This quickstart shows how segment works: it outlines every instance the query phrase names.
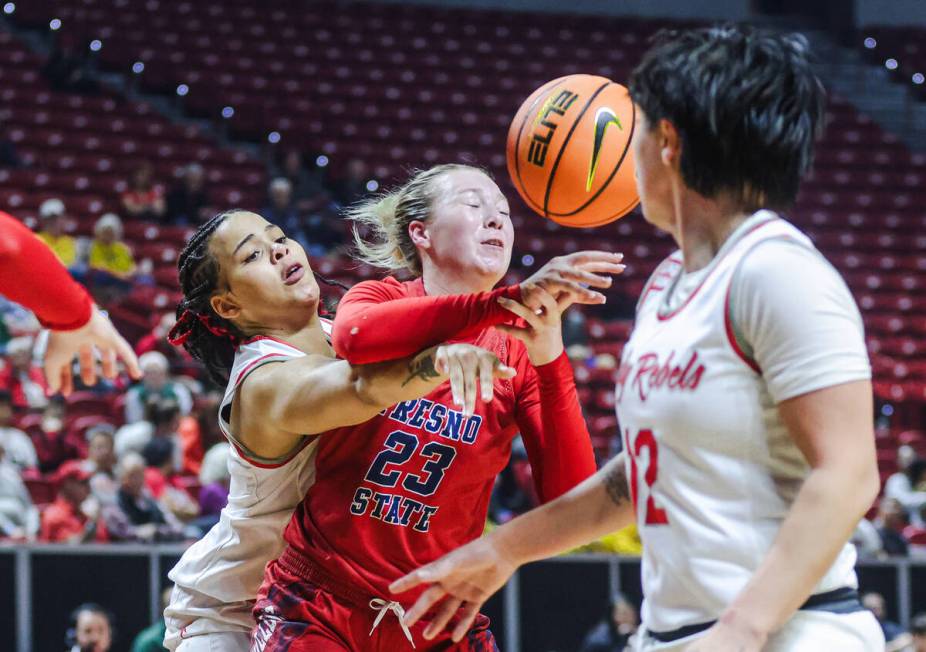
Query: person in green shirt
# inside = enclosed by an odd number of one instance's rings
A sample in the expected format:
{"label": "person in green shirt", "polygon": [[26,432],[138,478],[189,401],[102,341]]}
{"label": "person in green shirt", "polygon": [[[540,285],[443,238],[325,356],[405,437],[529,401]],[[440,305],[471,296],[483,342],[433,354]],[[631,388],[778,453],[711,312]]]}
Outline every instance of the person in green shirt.
{"label": "person in green shirt", "polygon": [[[159,652],[166,651],[163,642],[166,630],[166,626],[162,615],[159,621],[142,630],[134,639],[130,652]],[[172,587],[167,588],[162,592],[161,599],[161,614],[169,601]]]}

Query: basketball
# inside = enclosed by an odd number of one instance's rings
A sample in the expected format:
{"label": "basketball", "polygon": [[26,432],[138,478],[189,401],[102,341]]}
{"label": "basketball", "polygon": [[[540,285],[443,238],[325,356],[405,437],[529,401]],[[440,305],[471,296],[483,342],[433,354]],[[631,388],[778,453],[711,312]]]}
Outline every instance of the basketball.
{"label": "basketball", "polygon": [[525,100],[512,121],[507,138],[507,167],[515,188],[530,208],[542,216],[565,226],[584,228],[598,226],[617,220],[631,211],[639,202],[634,176],[633,154],[630,145],[635,125],[635,107],[626,88],[604,77],[584,74],[575,74],[552,80],[538,89]]}

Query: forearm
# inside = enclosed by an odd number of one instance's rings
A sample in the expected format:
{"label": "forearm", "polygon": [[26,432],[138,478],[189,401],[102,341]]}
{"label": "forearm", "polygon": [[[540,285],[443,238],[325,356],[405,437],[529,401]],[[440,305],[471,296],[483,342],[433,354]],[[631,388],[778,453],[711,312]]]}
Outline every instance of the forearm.
{"label": "forearm", "polygon": [[75,282],[51,250],[19,221],[0,211],[0,294],[34,312],[43,326],[56,330],[73,330],[86,324],[91,315],[92,302],[85,289]]}
{"label": "forearm", "polygon": [[506,557],[520,565],[565,552],[626,526],[633,521],[633,510],[623,453],[614,458],[599,471],[562,496],[513,520],[489,534]]}
{"label": "forearm", "polygon": [[370,404],[377,412],[400,402],[419,398],[430,392],[444,381],[444,376],[436,370],[436,355],[438,347],[434,346],[413,356],[394,361],[355,367],[357,393],[363,402]]}
{"label": "forearm", "polygon": [[450,340],[460,339],[490,326],[513,321],[512,315],[498,304],[498,297],[520,298],[519,286],[514,286],[477,294],[392,298],[376,294],[381,288],[372,286],[354,288],[340,303],[336,314],[332,339],[334,348],[338,356],[354,364],[365,364],[397,359],[412,355],[421,350]]}
{"label": "forearm", "polygon": [[873,496],[868,483],[859,481],[859,476],[853,472],[837,468],[820,468],[812,471],[804,483],[771,548],[754,576],[730,606],[722,618],[742,620],[761,632],[770,633],[782,626],[809,596],[851,535],[859,520],[870,506]]}
{"label": "forearm", "polygon": [[544,432],[540,467],[531,460],[535,471],[540,470],[535,479],[539,496],[545,502],[555,499],[595,473],[596,465],[590,437],[577,396],[571,365],[564,352],[560,357],[548,364],[537,368],[539,384],[541,426]]}

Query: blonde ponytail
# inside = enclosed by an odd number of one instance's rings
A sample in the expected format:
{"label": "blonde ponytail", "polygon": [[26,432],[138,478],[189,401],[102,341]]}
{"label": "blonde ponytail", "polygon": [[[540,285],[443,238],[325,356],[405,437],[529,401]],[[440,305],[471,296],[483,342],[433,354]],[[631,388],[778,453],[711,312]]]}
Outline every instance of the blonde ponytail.
{"label": "blonde ponytail", "polygon": [[441,164],[426,170],[415,171],[410,180],[400,187],[389,192],[355,204],[346,210],[346,217],[353,222],[353,231],[356,249],[355,258],[370,265],[390,270],[408,270],[417,276],[422,273],[419,253],[408,232],[409,224],[414,221],[426,222],[430,216],[432,207],[439,194],[438,181],[443,174],[456,170],[473,170],[484,172],[478,168],[461,164]]}

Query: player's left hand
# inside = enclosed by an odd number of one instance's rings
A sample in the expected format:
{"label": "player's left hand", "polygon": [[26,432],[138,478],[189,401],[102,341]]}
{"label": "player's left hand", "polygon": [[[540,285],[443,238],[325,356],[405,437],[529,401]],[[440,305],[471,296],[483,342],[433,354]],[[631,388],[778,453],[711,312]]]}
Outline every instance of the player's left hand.
{"label": "player's left hand", "polygon": [[429,640],[442,631],[459,611],[459,619],[452,633],[453,642],[459,642],[470,629],[481,607],[487,599],[505,584],[519,565],[511,560],[496,546],[492,537],[488,534],[397,580],[390,585],[390,591],[399,594],[421,585],[429,586],[405,615],[404,621],[407,626],[411,626],[438,604],[435,615],[424,631],[424,637]]}
{"label": "player's left hand", "polygon": [[710,628],[704,636],[685,648],[684,652],[760,652],[767,641],[767,636],[744,623],[720,621]]}
{"label": "player's left hand", "polygon": [[540,306],[539,310],[533,310],[526,305],[504,297],[497,299],[503,307],[524,320],[528,324],[526,328],[510,325],[497,325],[497,329],[521,340],[525,344],[530,361],[535,367],[550,363],[559,357],[564,349],[561,318],[562,310],[554,297],[540,286],[523,284],[522,291],[529,294]]}

